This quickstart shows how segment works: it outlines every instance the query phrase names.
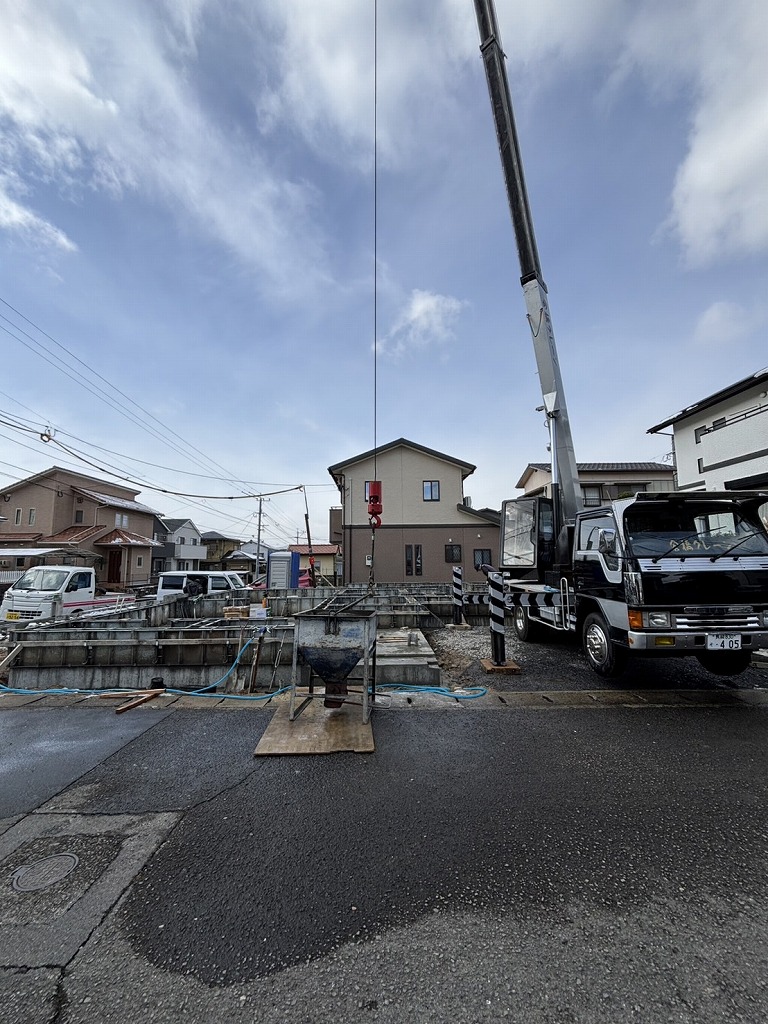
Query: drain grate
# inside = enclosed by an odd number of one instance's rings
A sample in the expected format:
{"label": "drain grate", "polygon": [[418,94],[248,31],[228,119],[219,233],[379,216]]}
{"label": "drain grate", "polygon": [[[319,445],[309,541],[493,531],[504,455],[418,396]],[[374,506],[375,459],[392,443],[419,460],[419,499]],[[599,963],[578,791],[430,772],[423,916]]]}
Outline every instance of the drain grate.
{"label": "drain grate", "polygon": [[80,861],[76,855],[69,853],[62,853],[43,858],[37,861],[21,866],[14,871],[11,880],[12,888],[18,892],[33,892],[47,888],[62,880],[74,871]]}

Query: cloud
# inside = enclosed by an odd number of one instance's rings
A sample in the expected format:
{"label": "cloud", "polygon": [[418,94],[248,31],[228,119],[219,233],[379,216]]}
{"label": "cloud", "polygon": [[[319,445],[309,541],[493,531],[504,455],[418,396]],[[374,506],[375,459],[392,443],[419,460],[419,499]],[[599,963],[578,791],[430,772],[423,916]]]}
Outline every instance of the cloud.
{"label": "cloud", "polygon": [[[111,6],[108,15],[81,5],[39,6],[19,0],[0,0],[0,152],[15,156],[14,171],[31,195],[37,182],[53,183],[64,197],[77,189],[79,202],[87,203],[87,190],[105,190],[116,199],[135,192],[174,211],[185,230],[195,232],[225,247],[265,282],[273,296],[284,298],[328,283],[326,247],[313,221],[318,194],[305,181],[288,179],[271,168],[253,140],[226,134],[216,119],[204,111],[193,89],[194,34],[204,32],[202,1],[172,5],[173,18],[164,18],[161,6],[148,16],[146,7],[130,3]],[[66,248],[67,237],[5,188],[5,227],[21,225],[41,243]]]}
{"label": "cloud", "polygon": [[75,243],[63,232],[15,200],[11,194],[14,180],[7,175],[0,175],[0,228],[5,230],[33,244],[56,249],[66,252],[73,252],[77,250]]}
{"label": "cloud", "polygon": [[701,346],[725,348],[749,336],[757,325],[757,316],[750,313],[738,304],[727,301],[717,301],[708,307],[699,317],[694,330],[694,341]]}
{"label": "cloud", "polygon": [[768,106],[768,64],[765,60],[766,18],[764,0],[735,0],[724,7],[718,0],[698,0],[676,5],[647,0],[634,11],[626,26],[623,45],[614,69],[614,88],[634,70],[640,71],[652,92],[660,99],[682,98],[690,110],[686,152],[678,168],[670,193],[670,211],[666,226],[678,240],[689,266],[703,266],[768,250]]}
{"label": "cloud", "polygon": [[379,352],[396,359],[410,352],[444,344],[454,336],[454,325],[466,303],[453,297],[415,289],[413,290],[407,303],[398,316],[392,329],[378,344]]}

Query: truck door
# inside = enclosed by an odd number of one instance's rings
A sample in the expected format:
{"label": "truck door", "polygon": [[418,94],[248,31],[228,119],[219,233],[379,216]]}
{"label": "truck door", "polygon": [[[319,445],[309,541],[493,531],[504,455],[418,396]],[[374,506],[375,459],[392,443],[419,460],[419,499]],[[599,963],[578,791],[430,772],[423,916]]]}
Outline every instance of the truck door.
{"label": "truck door", "polygon": [[582,596],[592,596],[605,601],[623,603],[623,589],[622,566],[619,544],[619,539],[615,518],[610,512],[604,510],[593,515],[578,516],[575,533],[574,572],[574,583],[577,593]]}
{"label": "truck door", "polygon": [[552,500],[544,497],[524,497],[503,502],[502,506],[500,567],[514,577],[521,579],[536,579],[543,581],[545,572],[552,567],[554,548],[554,513]]}

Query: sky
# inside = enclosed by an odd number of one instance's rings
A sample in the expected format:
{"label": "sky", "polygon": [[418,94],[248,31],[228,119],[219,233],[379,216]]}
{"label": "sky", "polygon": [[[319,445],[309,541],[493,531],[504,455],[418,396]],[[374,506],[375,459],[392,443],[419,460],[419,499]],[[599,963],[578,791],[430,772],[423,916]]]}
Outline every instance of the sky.
{"label": "sky", "polygon": [[[247,541],[258,537],[275,548],[297,540],[328,541],[328,509],[340,501],[327,467],[402,437],[477,466],[464,487],[475,508],[501,506],[530,462],[547,461],[547,433],[508,209],[472,0],[122,0],[118,5],[82,0],[0,0],[0,487],[56,465],[134,486],[144,505]],[[534,224],[578,461],[664,461],[671,451],[670,438],[646,433],[650,426],[768,364],[768,7],[763,0],[580,0],[496,1]]]}

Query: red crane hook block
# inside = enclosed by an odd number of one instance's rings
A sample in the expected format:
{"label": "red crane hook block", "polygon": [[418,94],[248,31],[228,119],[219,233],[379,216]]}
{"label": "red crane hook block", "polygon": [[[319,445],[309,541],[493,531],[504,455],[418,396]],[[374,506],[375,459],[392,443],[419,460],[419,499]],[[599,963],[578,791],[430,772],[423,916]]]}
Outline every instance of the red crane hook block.
{"label": "red crane hook block", "polygon": [[380,481],[368,481],[368,512],[371,527],[375,529],[381,526],[382,500],[382,485]]}

